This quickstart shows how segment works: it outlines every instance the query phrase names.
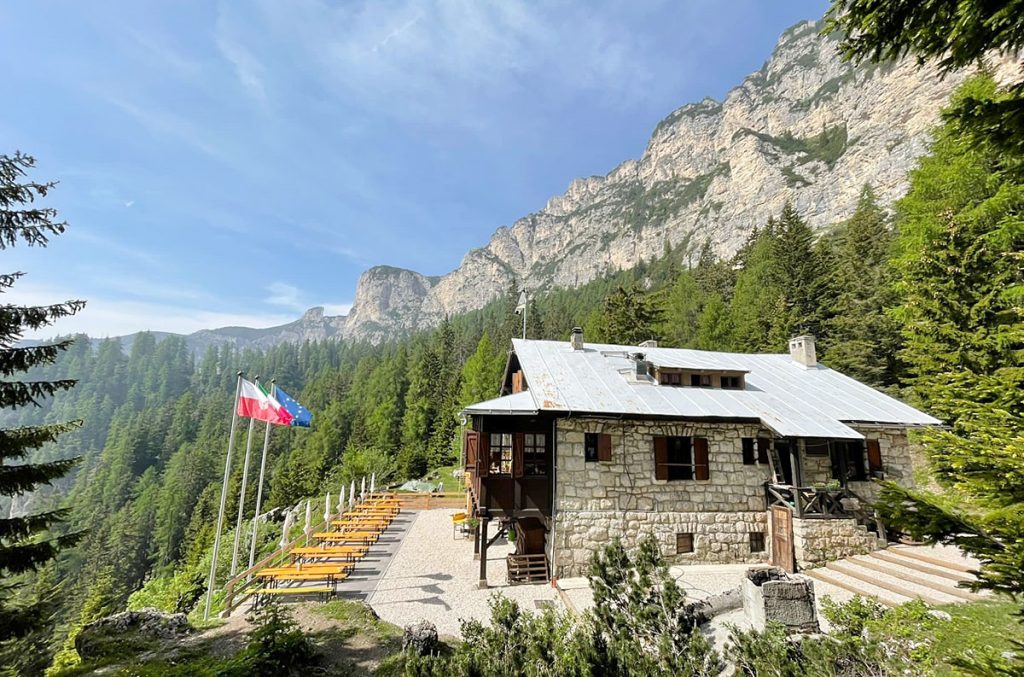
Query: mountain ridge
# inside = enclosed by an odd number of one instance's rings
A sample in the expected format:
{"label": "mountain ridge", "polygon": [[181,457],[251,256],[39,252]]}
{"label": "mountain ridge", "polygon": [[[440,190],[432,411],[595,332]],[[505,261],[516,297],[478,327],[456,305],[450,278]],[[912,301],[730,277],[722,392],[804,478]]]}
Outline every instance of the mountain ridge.
{"label": "mountain ridge", "polygon": [[[626,159],[606,174],[571,179],[564,193],[550,197],[541,208],[495,230],[485,244],[468,250],[455,270],[436,277],[389,265],[376,265],[361,273],[349,315],[325,316],[322,308],[314,308],[292,323],[261,329],[235,327],[203,330],[187,337],[196,352],[218,342],[263,348],[283,341],[336,338],[377,342],[436,325],[443,317],[479,309],[518,283],[536,291],[574,287],[657,256],[666,243],[692,251],[706,239],[720,257],[734,254],[751,232],[790,201],[813,228],[820,229],[850,216],[862,187],[870,183],[882,204],[889,205],[907,190],[907,175],[928,146],[930,133],[948,96],[971,73],[968,69],[942,77],[933,66],[921,67],[912,60],[855,66],[840,60],[834,36],[821,36],[822,20],[799,22],[782,33],[770,57],[719,101],[710,97],[680,106],[658,121],[640,158]],[[1004,59],[994,69],[1012,68],[1012,60]]]}

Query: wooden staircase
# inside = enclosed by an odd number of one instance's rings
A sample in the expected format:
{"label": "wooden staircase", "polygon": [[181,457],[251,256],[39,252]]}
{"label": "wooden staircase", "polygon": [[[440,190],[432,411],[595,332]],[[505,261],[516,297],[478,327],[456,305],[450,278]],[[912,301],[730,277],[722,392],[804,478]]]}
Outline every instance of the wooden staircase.
{"label": "wooden staircase", "polygon": [[960,602],[982,599],[981,595],[959,587],[960,583],[975,580],[971,572],[974,568],[965,561],[935,556],[929,548],[912,546],[896,546],[886,549],[829,563],[823,567],[800,572],[830,586],[865,597],[871,598],[887,606],[895,606],[913,599],[919,599],[931,605]]}
{"label": "wooden staircase", "polygon": [[511,554],[507,556],[507,579],[509,584],[536,583],[546,582],[550,579],[548,563],[545,553],[523,555]]}

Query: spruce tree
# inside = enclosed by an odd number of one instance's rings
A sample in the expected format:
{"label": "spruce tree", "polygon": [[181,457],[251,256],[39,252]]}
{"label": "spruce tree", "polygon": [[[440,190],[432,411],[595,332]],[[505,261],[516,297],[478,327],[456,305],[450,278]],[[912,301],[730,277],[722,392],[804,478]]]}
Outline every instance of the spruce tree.
{"label": "spruce tree", "polygon": [[621,286],[605,299],[603,319],[608,340],[613,343],[628,345],[636,345],[645,340],[657,338],[659,325],[661,320],[661,312],[644,291],[635,285]]}
{"label": "spruce tree", "polygon": [[822,342],[828,366],[872,386],[886,386],[894,383],[897,368],[898,326],[884,309],[893,304],[890,259],[892,253],[893,231],[870,186],[864,186],[854,215],[837,230],[833,251],[833,263],[829,281],[833,296]]}
{"label": "spruce tree", "polygon": [[[41,605],[31,603],[19,604],[12,601],[18,576],[35,570],[54,558],[59,551],[77,542],[78,533],[59,533],[60,522],[69,514],[63,509],[52,509],[29,515],[11,516],[0,519],[0,576],[16,583],[0,586],[0,641],[25,636],[46,620]],[[41,329],[82,309],[85,302],[73,300],[46,306],[0,305],[0,373],[4,378],[0,383],[0,407],[15,410],[40,404],[52,396],[75,385],[75,380],[16,380],[17,375],[55,361],[59,353],[71,345],[70,339],[30,347],[17,345],[27,331]],[[36,201],[45,197],[54,186],[54,182],[39,183],[28,178],[27,173],[36,164],[32,156],[16,153],[12,156],[0,155],[0,251],[15,246],[19,241],[28,246],[45,247],[51,237],[62,234],[66,227],[54,208],[37,206]],[[74,458],[32,463],[31,453],[56,441],[60,435],[80,425],[77,420],[63,423],[0,429],[0,495],[7,497],[21,496],[64,476],[76,462]],[[14,272],[0,274],[0,292],[10,289],[23,274]]]}
{"label": "spruce tree", "polygon": [[668,347],[686,348],[694,347],[698,328],[698,321],[705,301],[704,294],[694,274],[687,269],[678,274],[675,284],[667,291],[662,319],[663,325],[660,332]]}
{"label": "spruce tree", "polygon": [[[1024,186],[1002,163],[1003,152],[959,131],[956,125],[948,122],[938,133],[932,150],[912,176],[910,193],[898,204],[899,234],[896,259],[898,308],[905,344],[901,354],[910,371],[912,392],[918,402],[950,427],[925,431],[920,435],[940,483],[951,491],[947,495],[930,495],[887,484],[877,507],[890,521],[918,538],[954,544],[981,559],[981,586],[1024,595],[1024,328],[1024,268],[1021,264],[1024,240],[1020,214],[1024,212]],[[979,77],[967,82],[957,96],[987,97],[996,86],[989,78]],[[1024,646],[1017,669],[1024,667]]]}

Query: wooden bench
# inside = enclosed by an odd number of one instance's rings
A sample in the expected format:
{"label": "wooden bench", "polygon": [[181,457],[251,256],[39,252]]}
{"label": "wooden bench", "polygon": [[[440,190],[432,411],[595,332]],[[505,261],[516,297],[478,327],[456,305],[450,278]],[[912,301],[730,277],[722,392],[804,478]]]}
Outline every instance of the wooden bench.
{"label": "wooden bench", "polygon": [[327,598],[334,595],[335,591],[333,587],[323,586],[317,586],[313,587],[262,588],[254,594],[253,610],[257,609],[262,603],[268,601],[271,597],[282,596],[317,595],[320,602],[325,602]]}

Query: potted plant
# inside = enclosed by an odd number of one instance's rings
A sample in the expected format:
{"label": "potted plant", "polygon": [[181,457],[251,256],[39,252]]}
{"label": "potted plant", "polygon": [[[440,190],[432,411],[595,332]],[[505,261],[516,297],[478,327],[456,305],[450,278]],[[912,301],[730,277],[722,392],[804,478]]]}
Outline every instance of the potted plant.
{"label": "potted plant", "polygon": [[515,544],[517,537],[517,533],[515,529],[514,525],[510,525],[507,531],[506,535],[506,539],[509,544]]}

